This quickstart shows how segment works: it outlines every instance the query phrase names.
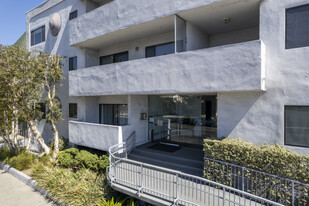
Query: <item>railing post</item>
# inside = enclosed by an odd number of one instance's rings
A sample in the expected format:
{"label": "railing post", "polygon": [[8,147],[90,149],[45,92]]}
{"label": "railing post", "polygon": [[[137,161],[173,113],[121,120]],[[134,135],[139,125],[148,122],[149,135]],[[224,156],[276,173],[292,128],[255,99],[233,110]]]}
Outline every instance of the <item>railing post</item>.
{"label": "railing post", "polygon": [[242,167],[242,191],[244,191],[245,187],[245,183],[244,178],[245,180],[244,175],[244,167]]}
{"label": "railing post", "polygon": [[295,199],[294,195],[295,197],[294,186],[295,188],[294,181],[292,181],[292,182],[292,206],[294,206]]}
{"label": "railing post", "polygon": [[140,179],[140,186],[138,194],[139,198],[140,196],[141,191],[142,193],[143,185],[143,164],[141,164]]}
{"label": "railing post", "polygon": [[178,197],[179,190],[178,192],[179,188],[178,179],[179,179],[179,175],[180,174],[176,173],[176,183],[175,181],[176,185],[176,193],[174,199],[174,205],[177,205]]}
{"label": "railing post", "polygon": [[[225,191],[226,191],[225,187],[223,187],[223,206],[225,205]],[[218,201],[219,203],[219,200]]]}

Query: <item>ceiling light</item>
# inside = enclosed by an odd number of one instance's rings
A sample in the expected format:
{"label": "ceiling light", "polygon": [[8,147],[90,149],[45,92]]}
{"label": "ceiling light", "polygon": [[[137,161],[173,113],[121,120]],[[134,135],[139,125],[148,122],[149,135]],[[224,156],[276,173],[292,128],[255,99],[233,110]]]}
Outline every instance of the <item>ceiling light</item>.
{"label": "ceiling light", "polygon": [[222,20],[224,24],[227,24],[231,22],[231,19],[229,18],[223,18]]}

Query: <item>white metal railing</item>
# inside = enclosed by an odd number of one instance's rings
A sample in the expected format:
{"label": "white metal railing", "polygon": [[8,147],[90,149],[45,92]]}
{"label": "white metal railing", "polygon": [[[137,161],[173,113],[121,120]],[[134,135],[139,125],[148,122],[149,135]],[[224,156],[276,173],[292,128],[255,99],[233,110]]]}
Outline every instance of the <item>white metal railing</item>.
{"label": "white metal railing", "polygon": [[176,171],[140,162],[127,159],[127,146],[126,142],[113,146],[109,149],[110,161],[110,165],[107,170],[107,174],[108,180],[112,187],[116,185],[120,185],[130,190],[135,190],[139,196],[146,194],[174,205],[186,205],[190,206],[209,205],[275,205],[283,205],[272,201],[219,183],[210,180]]}
{"label": "white metal railing", "polygon": [[296,206],[304,206],[309,205],[309,184],[306,184],[286,178],[281,177],[260,171],[226,162],[205,157],[204,158],[204,164],[205,178],[209,179],[213,181],[218,182],[261,197],[286,205]]}

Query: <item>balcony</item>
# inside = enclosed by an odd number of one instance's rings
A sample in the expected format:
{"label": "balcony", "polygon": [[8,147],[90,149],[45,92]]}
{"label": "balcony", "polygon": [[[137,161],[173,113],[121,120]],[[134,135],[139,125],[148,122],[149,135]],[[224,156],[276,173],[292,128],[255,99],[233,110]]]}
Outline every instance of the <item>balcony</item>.
{"label": "balcony", "polygon": [[247,42],[197,50],[144,59],[140,59],[124,62],[101,66],[97,66],[73,71],[69,72],[69,92],[70,96],[87,96],[110,95],[148,94],[187,93],[226,92],[239,91],[261,91],[265,90],[265,48],[262,40],[256,40]]}
{"label": "balcony", "polygon": [[118,126],[98,124],[84,122],[74,121],[69,121],[69,138],[71,143],[82,146],[93,148],[104,151],[108,151],[109,147],[113,146],[113,145],[121,143],[126,140],[127,137],[129,137],[131,131],[130,126]]}

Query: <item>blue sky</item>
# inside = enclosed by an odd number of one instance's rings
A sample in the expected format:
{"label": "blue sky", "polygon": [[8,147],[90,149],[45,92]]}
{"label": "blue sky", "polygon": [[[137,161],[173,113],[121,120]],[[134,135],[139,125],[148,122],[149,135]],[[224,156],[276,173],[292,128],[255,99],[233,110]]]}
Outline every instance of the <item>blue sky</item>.
{"label": "blue sky", "polygon": [[6,45],[10,45],[14,44],[25,31],[26,29],[26,12],[43,2],[46,0],[0,0],[0,44]]}

